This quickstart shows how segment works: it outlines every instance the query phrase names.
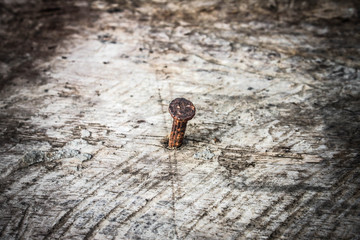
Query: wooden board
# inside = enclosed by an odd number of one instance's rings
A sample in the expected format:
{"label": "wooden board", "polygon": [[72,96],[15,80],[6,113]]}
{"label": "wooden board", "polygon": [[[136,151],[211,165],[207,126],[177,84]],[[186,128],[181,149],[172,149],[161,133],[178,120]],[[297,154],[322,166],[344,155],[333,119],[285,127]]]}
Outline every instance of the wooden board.
{"label": "wooden board", "polygon": [[[0,5],[1,20],[0,87],[0,233],[1,239],[330,239],[357,239],[360,235],[360,119],[359,4],[354,1],[268,1],[154,1],[2,1]],[[197,115],[188,124],[185,143],[179,150],[168,150],[164,143],[173,123],[167,107],[175,97],[184,97],[192,101],[197,109]]]}

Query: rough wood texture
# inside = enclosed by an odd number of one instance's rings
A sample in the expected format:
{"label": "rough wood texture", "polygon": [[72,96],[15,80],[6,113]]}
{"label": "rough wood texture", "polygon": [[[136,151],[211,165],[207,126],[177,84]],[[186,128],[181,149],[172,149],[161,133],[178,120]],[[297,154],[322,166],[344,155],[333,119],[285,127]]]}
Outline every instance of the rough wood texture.
{"label": "rough wood texture", "polygon": [[[120,1],[80,1],[0,0],[1,27],[0,32],[0,119],[0,239],[293,239],[358,239],[360,232],[360,70],[360,37],[359,4],[354,1],[253,1]],[[163,139],[170,133],[172,120],[167,110],[169,102],[176,97],[184,97],[192,101],[197,109],[197,116],[188,124],[185,144],[178,150],[166,150]]]}

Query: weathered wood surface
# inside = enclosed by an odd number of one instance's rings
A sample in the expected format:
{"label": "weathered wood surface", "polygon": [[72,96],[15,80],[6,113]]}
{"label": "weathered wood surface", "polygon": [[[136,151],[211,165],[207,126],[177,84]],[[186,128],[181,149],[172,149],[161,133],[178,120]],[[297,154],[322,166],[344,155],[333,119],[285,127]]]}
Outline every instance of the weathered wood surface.
{"label": "weathered wood surface", "polygon": [[[360,56],[359,5],[354,1],[224,1],[43,1],[1,0],[0,4],[1,22],[0,61],[1,86],[0,109],[0,233],[1,239],[282,239],[360,239],[360,167],[359,162],[360,130]],[[184,97],[191,100],[197,108],[197,115],[189,122],[185,146],[178,150],[169,150],[164,147],[164,137],[169,134],[172,120],[167,110],[169,102],[176,97]]]}

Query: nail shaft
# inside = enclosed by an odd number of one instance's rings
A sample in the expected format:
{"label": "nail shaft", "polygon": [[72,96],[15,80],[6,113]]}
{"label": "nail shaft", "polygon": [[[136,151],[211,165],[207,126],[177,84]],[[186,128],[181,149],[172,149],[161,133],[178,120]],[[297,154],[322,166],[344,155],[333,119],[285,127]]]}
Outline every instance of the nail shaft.
{"label": "nail shaft", "polygon": [[174,120],[173,123],[171,132],[169,140],[169,147],[172,148],[176,148],[181,146],[183,142],[184,137],[187,123],[186,121],[182,121]]}

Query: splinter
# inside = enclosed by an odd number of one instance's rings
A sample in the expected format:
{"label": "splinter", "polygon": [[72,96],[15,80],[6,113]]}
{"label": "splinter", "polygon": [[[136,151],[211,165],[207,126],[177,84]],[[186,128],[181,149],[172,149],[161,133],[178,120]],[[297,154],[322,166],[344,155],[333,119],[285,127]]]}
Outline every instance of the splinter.
{"label": "splinter", "polygon": [[195,114],[196,110],[194,105],[189,101],[187,99],[181,98],[176,98],[170,103],[169,107],[169,111],[173,119],[174,119],[169,139],[169,145],[168,143],[169,148],[176,148],[181,146],[184,138],[187,122],[193,118]]}

